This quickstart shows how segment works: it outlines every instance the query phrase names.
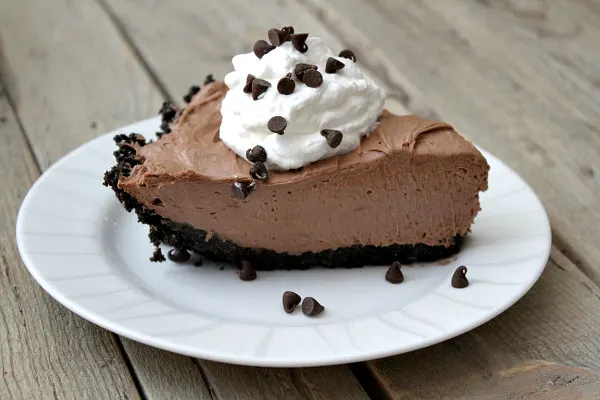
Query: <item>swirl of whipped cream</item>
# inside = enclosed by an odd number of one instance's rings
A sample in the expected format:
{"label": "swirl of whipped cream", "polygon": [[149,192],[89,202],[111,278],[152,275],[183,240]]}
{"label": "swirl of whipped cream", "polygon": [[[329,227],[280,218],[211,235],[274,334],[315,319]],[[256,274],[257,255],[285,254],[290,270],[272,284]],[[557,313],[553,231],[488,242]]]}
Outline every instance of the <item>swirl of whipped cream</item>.
{"label": "swirl of whipped cream", "polygon": [[[373,130],[383,107],[384,93],[369,77],[362,73],[356,63],[349,59],[338,57],[317,37],[309,37],[306,42],[308,49],[304,54],[296,50],[288,40],[259,59],[254,53],[241,54],[233,57],[234,71],[225,76],[225,83],[229,88],[221,107],[222,121],[220,129],[220,138],[229,148],[241,157],[246,158],[246,150],[260,144],[267,152],[267,160],[265,164],[269,169],[284,170],[299,168],[321,159],[349,152],[358,146],[362,136],[367,135]],[[316,65],[323,78],[322,84],[315,88],[307,86],[294,76],[294,67],[300,63]],[[243,91],[248,74],[269,82],[271,86],[257,100],[253,100],[251,95]],[[273,116],[281,116],[288,122],[283,136],[269,131],[266,124]],[[295,82],[295,91],[287,96],[277,91],[278,81],[290,72]],[[324,128],[342,131],[343,138],[339,146],[331,148],[321,132]],[[344,67],[334,73],[325,73],[325,67],[328,57],[333,57],[344,63]]]}

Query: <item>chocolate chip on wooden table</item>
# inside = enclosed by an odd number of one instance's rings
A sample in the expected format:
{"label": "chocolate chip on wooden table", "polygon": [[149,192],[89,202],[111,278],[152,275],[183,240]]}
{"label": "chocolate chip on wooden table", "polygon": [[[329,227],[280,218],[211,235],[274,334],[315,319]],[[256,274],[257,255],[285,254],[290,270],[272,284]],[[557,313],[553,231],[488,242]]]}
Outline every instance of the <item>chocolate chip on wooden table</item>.
{"label": "chocolate chip on wooden table", "polygon": [[327,73],[334,73],[343,68],[344,68],[345,64],[335,58],[331,57],[329,57],[326,62],[326,66],[325,71]]}
{"label": "chocolate chip on wooden table", "polygon": [[295,310],[296,306],[300,304],[301,300],[301,297],[296,293],[292,291],[286,291],[285,293],[284,291],[282,298],[282,302],[283,308],[286,313],[291,313]]}
{"label": "chocolate chip on wooden table", "polygon": [[254,163],[249,172],[250,176],[255,179],[261,181],[267,181],[268,179],[268,172],[266,167],[263,162],[258,161]]}
{"label": "chocolate chip on wooden table", "polygon": [[356,62],[356,57],[353,51],[349,49],[345,49],[341,51],[340,52],[338,56],[340,57],[349,59],[353,61],[354,62]]}
{"label": "chocolate chip on wooden table", "polygon": [[302,302],[302,312],[307,316],[315,316],[323,312],[325,308],[315,299],[312,297],[305,297],[303,301]]}
{"label": "chocolate chip on wooden table", "polygon": [[385,280],[393,284],[397,284],[403,282],[404,280],[403,274],[401,270],[401,263],[397,261],[396,261],[391,264],[385,275]]}
{"label": "chocolate chip on wooden table", "polygon": [[285,130],[287,126],[287,123],[286,119],[280,116],[275,116],[271,118],[270,118],[267,124],[267,127],[271,132],[283,135]]}
{"label": "chocolate chip on wooden table", "polygon": [[257,100],[259,96],[267,91],[270,86],[271,86],[269,82],[265,80],[257,78],[254,78],[251,83],[252,87],[252,96],[253,100]]}
{"label": "chocolate chip on wooden table", "polygon": [[308,45],[307,47],[306,41],[308,37],[308,33],[302,33],[298,34],[292,34],[290,37],[291,42],[294,48],[298,51],[302,53],[305,53],[308,49]]}
{"label": "chocolate chip on wooden table", "polygon": [[293,93],[295,89],[295,83],[291,76],[291,73],[288,73],[287,75],[279,80],[277,85],[277,89],[279,93],[285,95],[289,95]]}
{"label": "chocolate chip on wooden table", "polygon": [[256,183],[254,182],[247,183],[243,182],[234,182],[232,186],[232,189],[234,197],[239,200],[243,200],[250,194],[254,191],[256,187]]}
{"label": "chocolate chip on wooden table", "polygon": [[315,88],[320,86],[323,82],[323,78],[321,73],[315,69],[307,69],[303,74],[302,80],[308,87]]}
{"label": "chocolate chip on wooden table", "polygon": [[321,135],[325,137],[328,144],[331,148],[335,148],[339,146],[342,142],[343,136],[342,132],[338,130],[328,129],[324,129],[320,131]]}
{"label": "chocolate chip on wooden table", "polygon": [[260,40],[256,41],[253,47],[253,51],[256,56],[260,59],[274,49],[275,49],[275,47],[264,40]]}
{"label": "chocolate chip on wooden table", "polygon": [[168,255],[169,260],[175,262],[179,263],[184,262],[189,260],[191,256],[189,252],[187,250],[183,249],[173,249],[169,250]]}
{"label": "chocolate chip on wooden table", "polygon": [[255,77],[254,75],[248,73],[246,81],[246,85],[244,86],[243,91],[245,93],[252,93],[252,82],[254,81]]}
{"label": "chocolate chip on wooden table", "polygon": [[319,68],[315,65],[303,63],[297,63],[294,69],[294,74],[301,82],[303,79],[304,72],[311,69],[317,70]]}
{"label": "chocolate chip on wooden table", "polygon": [[469,282],[466,276],[467,270],[468,269],[464,266],[459,266],[455,271],[452,277],[451,282],[452,287],[457,288],[464,288],[468,286]]}
{"label": "chocolate chip on wooden table", "polygon": [[255,162],[259,161],[264,163],[267,159],[267,155],[266,151],[263,146],[258,145],[251,148],[253,149],[248,149],[246,152],[246,157],[249,161],[254,163]]}
{"label": "chocolate chip on wooden table", "polygon": [[252,281],[256,279],[257,277],[256,271],[250,262],[246,260],[242,260],[244,261],[241,261],[241,268],[239,272],[239,276],[240,280],[245,281]]}

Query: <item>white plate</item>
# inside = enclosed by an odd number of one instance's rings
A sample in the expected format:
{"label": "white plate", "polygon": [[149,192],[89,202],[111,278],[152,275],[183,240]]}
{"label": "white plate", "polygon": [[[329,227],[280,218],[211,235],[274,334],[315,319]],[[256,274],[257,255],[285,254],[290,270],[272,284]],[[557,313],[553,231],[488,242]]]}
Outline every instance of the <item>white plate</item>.
{"label": "white plate", "polygon": [[[541,203],[531,189],[518,175],[489,153],[484,153],[491,167],[488,191],[481,196],[482,210],[459,256],[445,265],[438,263],[403,268],[405,282],[394,286],[384,280],[386,266],[351,269],[259,272],[258,279],[252,282],[240,282],[233,267],[205,261],[203,266],[148,262],[153,249],[147,239],[147,227],[138,223],[135,214],[125,212],[111,190],[101,185],[103,173],[114,164],[112,153],[115,149],[111,133],[85,144],[56,163],[34,184],[22,204],[17,221],[17,240],[21,255],[30,272],[43,288],[59,302],[82,317],[118,334],[155,347],[200,358],[243,365],[296,367],[346,363],[383,357],[419,349],[451,338],[483,324],[512,305],[528,291],[541,274],[549,255],[551,237],[548,219]],[[289,316],[282,310],[281,297],[285,290],[292,290],[303,296],[313,296],[326,306],[326,312],[315,318],[306,317],[298,310]],[[158,129],[158,118],[123,127],[119,132],[141,132],[150,138]],[[451,287],[450,279],[455,268],[462,264],[468,266],[469,287],[459,290]]]}

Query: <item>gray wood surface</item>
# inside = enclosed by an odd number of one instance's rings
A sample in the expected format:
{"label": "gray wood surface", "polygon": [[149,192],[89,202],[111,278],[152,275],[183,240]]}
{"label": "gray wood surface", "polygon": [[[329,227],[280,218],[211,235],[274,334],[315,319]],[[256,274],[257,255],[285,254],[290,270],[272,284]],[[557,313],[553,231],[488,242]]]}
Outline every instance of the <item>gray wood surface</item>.
{"label": "gray wood surface", "polygon": [[[600,54],[595,50],[600,32],[600,3],[596,0],[479,1],[475,0],[266,0],[258,3],[228,0],[204,2],[145,0],[0,0],[0,83],[7,95],[0,91],[0,169],[0,282],[0,357],[3,368],[0,398],[107,398],[190,399],[271,398],[358,399],[383,396],[391,398],[597,398],[600,391],[600,269],[600,130]],[[155,114],[164,97],[180,101],[190,84],[201,82],[208,72],[220,78],[231,69],[231,56],[249,49],[270,27],[290,24],[325,38],[332,48],[354,48],[363,67],[387,89],[389,109],[448,120],[473,140],[501,157],[528,181],[544,201],[552,220],[555,245],[545,273],[529,294],[501,316],[471,332],[438,345],[412,353],[356,365],[310,369],[271,369],[238,367],[171,354],[115,336],[88,323],[56,304],[28,275],[15,249],[14,226],[18,205],[39,172],[78,145],[109,130]]]}

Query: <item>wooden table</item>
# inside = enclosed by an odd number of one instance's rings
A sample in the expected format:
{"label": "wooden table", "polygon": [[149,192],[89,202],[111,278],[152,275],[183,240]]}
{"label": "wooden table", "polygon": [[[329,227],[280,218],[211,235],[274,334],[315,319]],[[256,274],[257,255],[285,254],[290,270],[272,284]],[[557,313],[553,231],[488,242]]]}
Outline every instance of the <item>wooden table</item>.
{"label": "wooden table", "polygon": [[[187,0],[0,0],[0,355],[1,359],[0,398],[151,399],[313,398],[318,399],[411,398],[600,398],[600,0],[443,0],[268,0],[251,2],[240,0],[197,1]],[[111,129],[156,114],[163,99],[180,101],[187,88],[210,72],[221,78],[230,68],[231,55],[251,50],[254,39],[265,36],[267,28],[288,25],[324,37],[333,48],[354,48],[362,67],[372,74],[387,91],[390,110],[447,120],[477,143],[503,159],[532,185],[547,207],[553,226],[554,245],[545,273],[529,294],[505,313],[476,330],[430,348],[390,358],[352,365],[309,369],[269,369],[232,366],[168,353],[127,340],[88,323],[52,300],[26,272],[15,247],[15,219],[20,202],[35,179],[57,159],[84,142]]]}

